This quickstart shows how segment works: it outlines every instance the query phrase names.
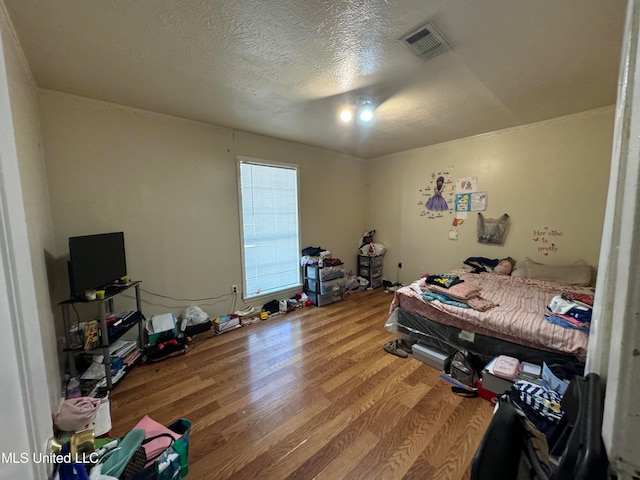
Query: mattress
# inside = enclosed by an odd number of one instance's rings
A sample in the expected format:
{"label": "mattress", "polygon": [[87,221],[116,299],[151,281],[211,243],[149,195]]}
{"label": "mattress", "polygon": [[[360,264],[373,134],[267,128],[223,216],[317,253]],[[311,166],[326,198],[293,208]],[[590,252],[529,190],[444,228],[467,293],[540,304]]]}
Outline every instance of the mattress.
{"label": "mattress", "polygon": [[[547,321],[544,314],[547,306],[553,297],[567,291],[593,296],[593,289],[530,279],[526,279],[488,273],[473,274],[463,270],[455,270],[449,273],[456,274],[466,282],[479,286],[481,297],[497,305],[485,312],[446,304],[437,301],[427,303],[412,287],[403,287],[396,291],[390,306],[390,316],[386,327],[391,331],[400,331],[414,338],[423,333],[442,342],[454,342],[455,337],[460,338],[460,331],[471,332],[481,341],[494,342],[494,348],[511,344],[526,347],[533,352],[537,351],[557,354],[557,358],[573,357],[579,363],[585,363],[588,344],[588,334],[579,330],[564,328]],[[452,327],[452,336],[433,335],[433,329],[437,330],[437,325]],[[497,354],[510,354],[499,350]],[[522,360],[532,360],[519,355]]]}

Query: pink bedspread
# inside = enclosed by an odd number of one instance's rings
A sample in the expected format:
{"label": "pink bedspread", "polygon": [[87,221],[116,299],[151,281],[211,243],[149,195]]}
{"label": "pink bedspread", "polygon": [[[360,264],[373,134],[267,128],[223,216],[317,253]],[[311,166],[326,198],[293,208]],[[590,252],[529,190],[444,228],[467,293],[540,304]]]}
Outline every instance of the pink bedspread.
{"label": "pink bedspread", "polygon": [[455,270],[450,272],[481,288],[480,296],[499,305],[485,312],[446,305],[438,301],[429,303],[424,301],[419,294],[409,287],[403,287],[396,291],[390,307],[390,313],[399,307],[437,322],[457,327],[461,329],[544,350],[573,354],[581,361],[585,361],[587,352],[588,335],[580,331],[561,327],[548,322],[544,315],[546,307],[554,295],[560,295],[564,290],[593,295],[593,288],[581,287],[529,279],[517,278],[489,273],[472,274],[463,270]]}

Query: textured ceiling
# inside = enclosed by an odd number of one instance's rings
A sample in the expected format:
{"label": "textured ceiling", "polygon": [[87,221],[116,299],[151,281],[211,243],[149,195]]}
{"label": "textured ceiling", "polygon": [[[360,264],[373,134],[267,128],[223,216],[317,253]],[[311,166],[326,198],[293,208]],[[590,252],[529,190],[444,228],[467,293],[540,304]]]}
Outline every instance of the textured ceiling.
{"label": "textured ceiling", "polygon": [[[299,142],[368,158],[614,104],[616,93],[626,0],[247,0],[3,0],[35,78],[40,87]],[[452,46],[452,50],[424,62],[396,40],[428,20],[434,23]],[[375,120],[368,126],[338,124],[337,107],[363,94],[370,95],[378,105]]]}

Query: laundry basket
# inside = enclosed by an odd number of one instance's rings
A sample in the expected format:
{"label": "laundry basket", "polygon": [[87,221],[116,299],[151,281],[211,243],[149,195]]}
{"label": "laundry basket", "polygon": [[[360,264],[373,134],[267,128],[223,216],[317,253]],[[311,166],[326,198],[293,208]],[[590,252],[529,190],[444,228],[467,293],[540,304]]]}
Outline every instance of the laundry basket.
{"label": "laundry basket", "polygon": [[171,480],[183,478],[188,475],[188,456],[190,436],[191,422],[185,418],[181,418],[170,424],[167,428],[180,436],[174,440],[170,446],[164,450],[160,456],[144,469],[126,478],[126,480]]}

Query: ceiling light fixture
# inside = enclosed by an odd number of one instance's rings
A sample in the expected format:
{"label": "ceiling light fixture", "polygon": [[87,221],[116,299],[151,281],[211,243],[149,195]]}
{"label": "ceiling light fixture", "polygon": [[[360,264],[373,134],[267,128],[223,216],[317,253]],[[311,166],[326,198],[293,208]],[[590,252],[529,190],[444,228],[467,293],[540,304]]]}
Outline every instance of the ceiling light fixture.
{"label": "ceiling light fixture", "polygon": [[360,105],[358,109],[358,120],[363,123],[368,123],[373,119],[374,113],[374,107],[370,100],[364,100]]}
{"label": "ceiling light fixture", "polygon": [[351,109],[347,107],[345,107],[340,111],[339,116],[340,120],[344,123],[350,123],[353,118],[353,114]]}
{"label": "ceiling light fixture", "polygon": [[341,107],[338,113],[340,119],[344,124],[351,123],[354,118],[358,123],[367,124],[372,121],[374,117],[375,107],[370,98],[366,97],[360,97],[352,104]]}

